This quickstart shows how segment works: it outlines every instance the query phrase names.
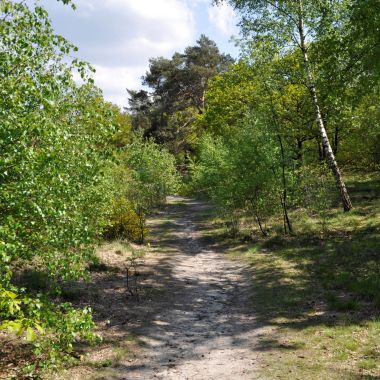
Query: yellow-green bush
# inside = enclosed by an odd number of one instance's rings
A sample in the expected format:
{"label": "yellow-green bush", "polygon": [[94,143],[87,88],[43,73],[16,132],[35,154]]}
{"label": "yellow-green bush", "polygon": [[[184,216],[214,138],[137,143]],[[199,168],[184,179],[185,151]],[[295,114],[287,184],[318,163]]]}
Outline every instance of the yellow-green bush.
{"label": "yellow-green bush", "polygon": [[141,241],[142,237],[146,235],[147,230],[144,223],[144,215],[138,215],[134,209],[132,203],[123,197],[115,199],[112,206],[112,211],[109,224],[105,230],[104,235],[107,239],[124,238],[133,241]]}

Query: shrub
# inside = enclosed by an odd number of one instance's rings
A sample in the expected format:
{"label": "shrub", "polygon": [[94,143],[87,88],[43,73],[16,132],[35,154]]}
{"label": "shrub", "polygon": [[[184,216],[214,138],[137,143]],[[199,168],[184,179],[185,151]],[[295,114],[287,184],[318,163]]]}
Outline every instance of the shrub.
{"label": "shrub", "polygon": [[134,242],[137,242],[141,240],[141,236],[147,234],[147,229],[142,223],[140,218],[135,211],[132,203],[128,200],[122,197],[114,199],[112,206],[112,212],[110,217],[109,224],[105,229],[104,234],[105,238],[110,239],[115,239],[120,238],[127,239]]}
{"label": "shrub", "polygon": [[105,230],[105,236],[112,238],[125,238],[143,243],[147,231],[145,221],[146,217],[153,209],[166,201],[166,196],[177,191],[180,182],[179,176],[176,169],[174,156],[154,142],[150,140],[145,141],[140,138],[135,138],[130,144],[125,147],[119,155],[117,164],[113,169],[112,173],[114,193],[116,197],[113,203],[113,206],[108,225]]}
{"label": "shrub", "polygon": [[[115,115],[89,77],[91,69],[86,63],[68,57],[77,49],[62,37],[55,35],[46,11],[38,5],[29,7],[26,2],[17,2],[2,0],[0,4],[0,33],[1,37],[0,52],[0,124],[0,305],[1,329],[9,329],[35,343],[36,351],[41,360],[59,356],[69,352],[78,336],[91,339],[92,320],[90,310],[75,310],[68,304],[59,304],[55,297],[59,289],[59,284],[68,279],[77,279],[85,276],[86,267],[93,254],[93,246],[105,223],[110,196],[109,185],[103,173],[109,163],[111,155],[111,140],[116,128]],[[36,267],[46,274],[50,285],[44,294],[36,295],[33,289],[17,287],[12,277],[14,271],[30,266]],[[73,71],[78,71],[83,80],[81,85],[75,84]]]}
{"label": "shrub", "polygon": [[235,221],[234,227],[239,216],[247,216],[254,219],[258,224],[263,234],[267,234],[262,222],[280,210],[281,178],[279,173],[280,163],[279,151],[271,134],[257,121],[250,116],[243,121],[240,129],[225,138],[205,134],[199,146],[199,156],[197,161],[192,164],[192,171],[194,187],[206,191],[210,197],[220,208],[225,215],[233,215]]}

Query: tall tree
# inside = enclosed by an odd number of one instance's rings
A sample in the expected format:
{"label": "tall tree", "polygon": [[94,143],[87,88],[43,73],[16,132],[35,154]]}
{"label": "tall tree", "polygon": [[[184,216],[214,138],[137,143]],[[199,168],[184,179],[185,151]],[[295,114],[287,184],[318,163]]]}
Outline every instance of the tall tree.
{"label": "tall tree", "polygon": [[180,150],[188,150],[190,145],[187,141],[182,141],[184,136],[193,136],[193,123],[199,114],[203,114],[205,109],[205,95],[209,81],[215,75],[226,71],[233,60],[229,55],[222,54],[215,43],[203,34],[194,45],[187,47],[183,53],[176,52],[171,59],[160,57],[151,59],[149,68],[142,80],[142,84],[150,88],[150,93],[144,90],[137,92],[130,91],[129,109],[132,115],[133,128],[142,130],[145,137],[153,137],[157,142],[167,145],[172,152]]}
{"label": "tall tree", "polygon": [[[323,0],[317,2],[300,0],[283,0],[279,1],[265,0],[228,0],[242,15],[241,24],[244,36],[253,37],[254,42],[259,42],[265,46],[271,45],[274,54],[282,55],[296,49],[300,52],[303,60],[304,78],[309,90],[311,100],[313,105],[315,118],[327,160],[334,176],[339,190],[344,210],[349,211],[352,207],[350,199],[332,148],[327,134],[322,115],[319,97],[313,72],[313,63],[309,57],[309,51],[315,41],[322,39],[334,27],[339,27],[340,23],[339,15],[347,8],[347,2],[339,0],[335,1]],[[216,4],[222,0],[215,0]],[[275,45],[278,49],[273,49]]]}
{"label": "tall tree", "polygon": [[199,113],[203,113],[205,105],[204,96],[206,91],[209,79],[219,73],[226,71],[233,60],[229,55],[221,54],[215,42],[202,34],[194,46],[190,46],[186,48],[183,54],[176,52],[171,59],[160,57],[151,59],[149,70],[143,78],[143,84],[149,86],[152,90],[152,94],[167,112],[171,112],[181,110],[191,106],[197,108]]}
{"label": "tall tree", "polygon": [[207,89],[209,80],[217,74],[225,72],[233,62],[233,60],[230,55],[221,54],[215,42],[211,40],[204,35],[201,35],[195,46],[187,47],[183,56],[185,65],[183,73],[183,86],[186,87],[192,103],[199,111],[199,113],[203,113],[205,108],[205,93]]}

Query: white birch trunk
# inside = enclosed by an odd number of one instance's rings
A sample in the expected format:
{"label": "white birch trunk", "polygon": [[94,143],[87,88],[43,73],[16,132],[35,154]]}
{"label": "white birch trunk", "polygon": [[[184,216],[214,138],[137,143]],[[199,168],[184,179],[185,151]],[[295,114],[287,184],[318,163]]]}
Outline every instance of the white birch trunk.
{"label": "white birch trunk", "polygon": [[313,76],[310,68],[305,39],[303,0],[299,0],[299,21],[298,28],[300,40],[300,46],[302,51],[304,62],[304,66],[310,92],[315,113],[316,121],[319,131],[325,153],[330,167],[335,178],[336,184],[339,190],[344,210],[344,211],[348,211],[352,209],[352,204],[344,182],[335,157],[329,141],[328,136],[323,121],[319,105],[317,93]]}

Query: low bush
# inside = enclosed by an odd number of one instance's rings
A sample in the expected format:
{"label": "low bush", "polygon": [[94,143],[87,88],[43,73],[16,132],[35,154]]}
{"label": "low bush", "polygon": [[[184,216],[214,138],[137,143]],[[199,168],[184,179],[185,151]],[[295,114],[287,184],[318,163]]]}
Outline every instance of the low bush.
{"label": "low bush", "polygon": [[133,204],[125,198],[119,197],[114,200],[112,206],[112,212],[110,218],[109,225],[105,229],[104,234],[105,238],[110,240],[119,238],[126,239],[130,241],[137,242],[141,240],[141,236],[146,234],[148,232],[146,227],[134,209]]}

